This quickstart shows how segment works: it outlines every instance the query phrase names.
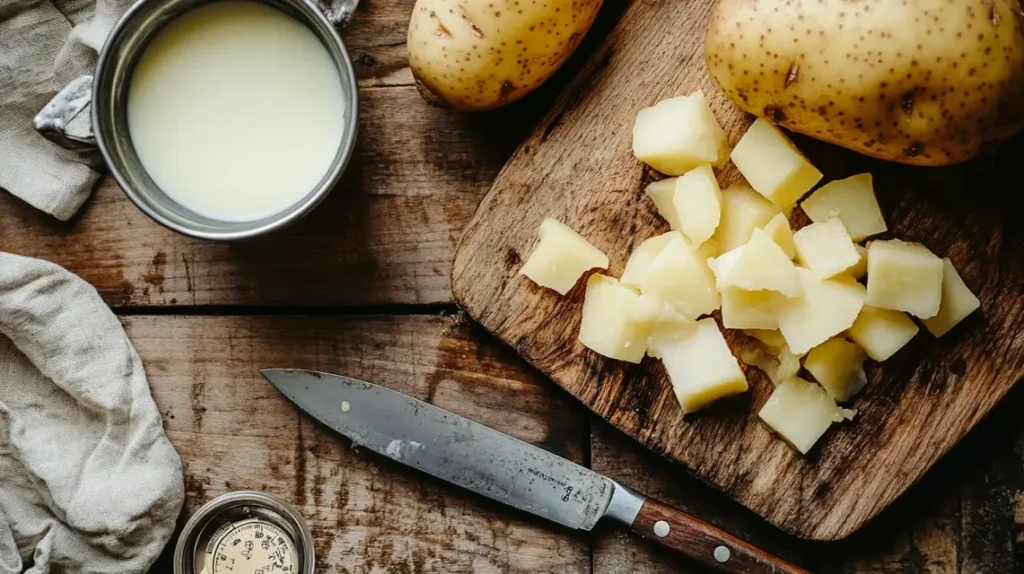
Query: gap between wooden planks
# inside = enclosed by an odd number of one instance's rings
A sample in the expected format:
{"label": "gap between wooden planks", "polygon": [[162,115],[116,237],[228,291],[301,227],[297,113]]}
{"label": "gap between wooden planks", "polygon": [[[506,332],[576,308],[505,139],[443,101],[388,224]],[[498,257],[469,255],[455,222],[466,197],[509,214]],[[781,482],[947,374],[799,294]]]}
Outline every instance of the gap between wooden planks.
{"label": "gap between wooden planks", "polygon": [[[581,46],[576,59],[535,98],[500,113],[470,118],[427,107],[413,90],[404,52],[405,24],[414,0],[375,0],[364,4],[345,37],[354,59],[364,105],[359,152],[345,184],[316,216],[270,242],[238,246],[213,246],[179,238],[142,217],[108,180],[77,221],[58,225],[0,191],[0,249],[54,259],[95,283],[109,303],[135,313],[161,313],[123,319],[144,360],[170,437],[186,460],[189,509],[228,489],[264,488],[298,502],[313,524],[324,559],[321,572],[557,572],[642,573],[695,571],[615,528],[603,528],[592,538],[566,531],[472,496],[365,453],[357,453],[276,397],[254,371],[276,358],[363,377],[427,399],[433,380],[435,403],[548,448],[692,510],[787,556],[812,559],[825,572],[1009,572],[1024,566],[1024,481],[1021,477],[1024,432],[1011,415],[1023,402],[1016,392],[975,432],[895,508],[848,543],[820,548],[785,537],[709,488],[585,415],[585,410],[480,331],[446,318],[415,315],[441,309],[422,304],[451,302],[448,274],[454,240],[505,160],[595,44]],[[166,316],[180,310],[191,314],[319,312],[391,315],[375,317]],[[609,28],[628,1],[608,0],[596,36]],[[546,437],[551,424],[565,429]],[[170,571],[166,559],[154,571]]]}
{"label": "gap between wooden planks", "polygon": [[[635,2],[579,76],[505,166],[461,237],[454,264],[452,285],[458,302],[468,313],[595,412],[654,451],[676,461],[785,530],[811,539],[836,540],[853,533],[914,483],[971,429],[1024,375],[1024,342],[1018,325],[1024,314],[1024,235],[1015,217],[1024,136],[1005,142],[997,152],[954,167],[927,169],[889,164],[801,136],[793,140],[830,179],[871,172],[892,236],[921,243],[952,259],[987,311],[972,316],[957,332],[937,341],[919,338],[892,360],[869,368],[870,383],[851,405],[859,411],[855,425],[839,425],[807,456],[801,456],[772,434],[755,414],[771,392],[770,382],[751,368],[751,391],[684,420],[661,365],[647,360],[637,366],[600,357],[576,341],[584,283],[562,298],[516,274],[537,241],[537,225],[548,216],[570,226],[610,257],[609,274],[617,277],[636,243],[668,228],[643,190],[655,175],[632,156],[631,129],[638,110],[662,99],[702,89],[731,143],[739,140],[751,118],[726,99],[707,75],[703,54],[703,32],[715,0],[692,0],[685,2]],[[738,333],[726,333],[736,353],[744,342]]]}
{"label": "gap between wooden planks", "polygon": [[514,142],[512,138],[492,140],[491,147],[475,145],[478,121],[428,107],[411,86],[363,91],[360,137],[356,156],[341,185],[306,220],[272,237],[241,244],[216,244],[189,239],[165,230],[136,209],[107,177],[77,219],[63,225],[0,191],[0,250],[53,260],[92,282],[111,306],[234,305],[355,305],[401,303],[420,304],[452,301],[449,276],[455,241]]}
{"label": "gap between wooden planks", "polygon": [[[614,525],[602,525],[594,535],[569,531],[456,489],[369,453],[353,451],[346,442],[301,415],[258,376],[258,368],[270,366],[317,368],[362,378],[422,398],[570,458],[729,529],[773,551],[823,572],[900,572],[985,573],[1012,572],[1024,564],[1024,422],[1013,415],[1024,403],[1024,391],[1017,389],[987,421],[891,510],[849,540],[828,545],[795,540],[597,420],[591,421],[583,408],[497,341],[458,315],[374,316],[136,316],[122,318],[145,363],[168,434],[185,460],[188,511],[223,491],[245,488],[267,490],[297,504],[312,526],[324,572],[457,572],[658,573],[699,571],[672,555],[659,551]],[[168,571],[166,558],[155,571]]]}
{"label": "gap between wooden planks", "polygon": [[[213,244],[181,237],[155,224],[133,206],[108,176],[77,218],[67,224],[58,223],[0,190],[0,250],[53,260],[93,283],[111,306],[230,305],[348,305],[450,303],[451,298],[449,274],[454,244],[486,188],[532,122],[515,122],[506,116],[471,117],[430,107],[418,96],[406,63],[405,33],[414,0],[382,0],[363,4],[344,36],[359,79],[361,103],[358,148],[343,182],[311,216],[289,230],[265,240],[235,245]],[[538,119],[543,105],[531,113]]]}
{"label": "gap between wooden planks", "polygon": [[343,181],[312,215],[289,229],[263,240],[231,245],[194,241],[161,228],[133,207],[111,179],[106,178],[78,217],[63,225],[0,191],[0,250],[52,260],[83,276],[115,307],[206,306],[351,306],[451,304],[450,271],[456,240],[501,167],[624,8],[628,0],[609,0],[587,39],[558,74],[534,94],[514,106],[486,114],[463,114],[428,106],[418,94],[406,63],[405,34],[414,0],[377,0],[363,4],[344,37],[360,83],[360,128],[356,151]]}

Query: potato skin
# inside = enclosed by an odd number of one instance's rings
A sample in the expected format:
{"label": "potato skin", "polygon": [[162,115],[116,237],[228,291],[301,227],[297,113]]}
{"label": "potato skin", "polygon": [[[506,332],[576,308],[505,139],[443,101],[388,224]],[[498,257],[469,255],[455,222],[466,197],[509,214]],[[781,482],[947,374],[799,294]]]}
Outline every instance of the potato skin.
{"label": "potato skin", "polygon": [[1024,37],[1021,10],[1016,0],[719,0],[712,14],[706,36],[706,63],[712,78],[724,93],[741,108],[792,130],[878,158],[908,164],[934,166],[962,162],[1015,133],[1024,123]]}
{"label": "potato skin", "polygon": [[576,48],[590,27],[603,0],[417,0],[410,23],[407,41],[409,63],[421,92],[428,101],[467,111],[492,109],[516,100],[531,92],[550,77]]}

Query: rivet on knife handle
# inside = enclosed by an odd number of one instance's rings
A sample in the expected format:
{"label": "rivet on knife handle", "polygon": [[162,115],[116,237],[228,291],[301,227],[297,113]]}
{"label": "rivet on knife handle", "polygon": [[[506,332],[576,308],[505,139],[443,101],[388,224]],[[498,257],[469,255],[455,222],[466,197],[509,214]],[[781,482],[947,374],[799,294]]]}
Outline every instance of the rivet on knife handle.
{"label": "rivet on knife handle", "polygon": [[268,369],[260,371],[282,394],[314,418],[364,448],[438,478],[519,509],[575,529],[590,530],[604,517],[628,525],[636,532],[698,560],[721,572],[800,574],[807,573],[685,513],[649,499],[592,470],[500,432],[404,394],[363,381],[326,373],[293,369]]}
{"label": "rivet on knife handle", "polygon": [[810,574],[808,571],[769,554],[735,537],[720,529],[684,512],[652,499],[646,499],[631,526],[635,533],[693,558],[719,571],[733,573],[753,573]]}

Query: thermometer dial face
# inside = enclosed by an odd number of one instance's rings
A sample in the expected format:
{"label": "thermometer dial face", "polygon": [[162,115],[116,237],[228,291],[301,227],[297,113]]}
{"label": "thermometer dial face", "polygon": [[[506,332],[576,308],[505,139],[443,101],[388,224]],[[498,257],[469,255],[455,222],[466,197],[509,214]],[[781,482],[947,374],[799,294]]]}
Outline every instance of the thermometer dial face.
{"label": "thermometer dial face", "polygon": [[225,524],[215,532],[207,546],[206,555],[207,574],[295,574],[298,570],[298,562],[294,543],[286,532],[276,525],[256,519]]}

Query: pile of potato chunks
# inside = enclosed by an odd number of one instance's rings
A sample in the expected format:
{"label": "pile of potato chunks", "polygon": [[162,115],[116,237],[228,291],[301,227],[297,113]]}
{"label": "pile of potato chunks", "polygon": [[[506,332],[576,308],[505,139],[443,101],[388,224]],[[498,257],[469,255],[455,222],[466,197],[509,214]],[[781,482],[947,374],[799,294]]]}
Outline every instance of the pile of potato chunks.
{"label": "pile of potato chunks", "polygon": [[[934,336],[941,336],[980,306],[948,258],[943,260],[922,245],[893,239],[862,242],[887,230],[868,173],[830,182],[798,204],[813,223],[793,232],[788,216],[801,198],[816,186],[823,176],[780,130],[765,120],[757,119],[730,152],[728,140],[700,91],[666,100],[639,112],[632,134],[635,157],[670,178],[652,183],[646,191],[673,231],[647,239],[636,247],[619,279],[596,273],[587,279],[579,338],[581,344],[606,357],[638,364],[646,354],[662,360],[684,414],[694,412],[723,397],[747,391],[747,380],[712,313],[719,310],[723,328],[740,330],[762,342],[762,349],[743,353],[743,361],[764,371],[776,387],[759,412],[760,419],[805,455],[833,423],[852,418],[855,412],[838,406],[854,397],[866,384],[864,360],[885,361],[909,342],[920,330],[908,314],[917,317]],[[565,295],[589,269],[607,269],[609,258],[570,228],[551,218],[540,226],[540,241],[520,272],[533,281]],[[748,183],[720,189],[713,170],[731,160]],[[800,376],[802,368],[814,382]]]}

